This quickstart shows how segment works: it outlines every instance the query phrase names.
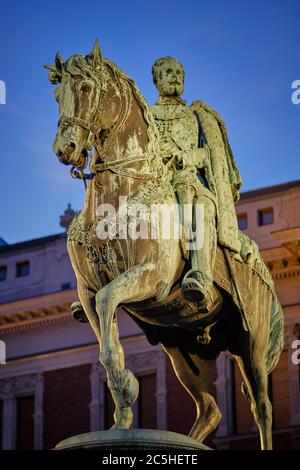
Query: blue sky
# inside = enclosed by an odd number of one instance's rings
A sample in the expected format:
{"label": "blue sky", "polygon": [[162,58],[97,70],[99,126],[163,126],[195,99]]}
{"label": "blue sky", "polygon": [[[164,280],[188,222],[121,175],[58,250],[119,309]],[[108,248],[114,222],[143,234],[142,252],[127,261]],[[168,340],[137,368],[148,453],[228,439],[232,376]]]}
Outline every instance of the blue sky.
{"label": "blue sky", "polygon": [[291,83],[300,77],[299,55],[300,31],[300,2],[296,0],[256,0],[172,1],[116,0],[111,2],[99,0],[41,2],[32,0],[24,2],[12,0],[0,3],[0,79],[7,83],[7,105],[0,105],[1,213],[0,235],[10,243],[60,232],[59,217],[69,201],[76,210],[83,204],[84,192],[82,183],[69,178],[69,170],[58,162],[52,150],[52,144],[56,130],[58,113],[53,94],[54,88],[47,80],[47,72],[41,67],[45,63],[52,63],[57,49],[65,59],[76,53],[88,53],[96,37],[100,39],[103,55],[114,62],[129,75],[133,77],[150,105],[155,101],[156,93],[151,76],[151,66],[158,57],[172,54],[182,62],[186,70],[185,97],[189,103],[196,99],[204,100],[218,111],[226,122],[233,151],[244,182],[243,189],[247,190],[293,180],[300,178],[299,158],[300,154],[299,137],[300,107],[291,103]]}

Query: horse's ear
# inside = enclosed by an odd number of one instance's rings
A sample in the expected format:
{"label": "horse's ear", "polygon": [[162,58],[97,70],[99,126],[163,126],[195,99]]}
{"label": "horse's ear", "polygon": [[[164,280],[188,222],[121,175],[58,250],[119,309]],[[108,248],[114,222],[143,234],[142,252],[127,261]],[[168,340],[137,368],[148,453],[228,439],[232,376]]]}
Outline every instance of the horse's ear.
{"label": "horse's ear", "polygon": [[56,67],[57,66],[48,65],[44,65],[44,69],[45,68],[51,71],[48,73],[48,77],[49,81],[53,84],[56,84],[61,82],[61,78],[62,78],[60,74],[58,74]]}
{"label": "horse's ear", "polygon": [[57,71],[61,76],[63,72],[63,65],[64,61],[59,52],[58,51],[55,57],[55,66]]}
{"label": "horse's ear", "polygon": [[94,68],[98,68],[101,66],[102,60],[102,55],[98,39],[96,39],[94,46],[91,52],[86,58],[87,62]]}

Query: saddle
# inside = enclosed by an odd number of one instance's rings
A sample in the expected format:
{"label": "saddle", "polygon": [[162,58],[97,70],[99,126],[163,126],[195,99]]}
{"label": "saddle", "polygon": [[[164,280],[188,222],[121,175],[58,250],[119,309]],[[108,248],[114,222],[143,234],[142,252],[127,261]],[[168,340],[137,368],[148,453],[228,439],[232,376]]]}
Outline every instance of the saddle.
{"label": "saddle", "polygon": [[[181,277],[171,290],[167,297],[159,299],[155,298],[122,306],[147,334],[147,326],[182,328],[189,330],[198,329],[204,331],[204,343],[209,342],[209,329],[218,319],[222,310],[224,297],[224,293],[240,313],[245,331],[251,332],[257,315],[266,314],[271,309],[274,292],[274,286],[270,275],[262,260],[252,264],[242,262],[228,255],[222,247],[217,246],[216,259],[214,269],[214,288],[218,294],[212,308],[209,312],[192,302],[185,299],[182,294],[181,281],[185,273],[184,269]],[[78,300],[71,305],[72,316],[80,322],[89,322]]]}
{"label": "saddle", "polygon": [[[224,292],[228,294],[226,298],[230,298],[241,314],[244,329],[251,332],[255,316],[263,312],[267,312],[272,306],[273,292],[273,287],[259,267],[259,265],[252,265],[239,261],[228,255],[226,256],[225,250],[217,245],[216,260],[214,270],[214,287],[218,292],[215,303],[209,312],[183,297],[181,289],[181,279],[171,290],[168,296],[161,300],[144,301],[124,306],[132,315],[145,323],[163,327],[181,327],[189,329],[196,327],[205,327],[212,324],[217,318],[222,308],[223,302]],[[223,298],[221,293],[223,290]]]}

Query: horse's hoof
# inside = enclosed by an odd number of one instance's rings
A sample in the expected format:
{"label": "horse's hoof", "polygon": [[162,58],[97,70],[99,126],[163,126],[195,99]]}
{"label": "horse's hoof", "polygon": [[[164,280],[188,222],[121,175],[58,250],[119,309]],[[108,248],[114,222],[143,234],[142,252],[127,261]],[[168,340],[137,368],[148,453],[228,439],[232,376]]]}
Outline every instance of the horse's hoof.
{"label": "horse's hoof", "polygon": [[112,425],[110,429],[109,427],[109,431],[112,431],[120,429],[128,429],[128,426],[124,426],[122,427],[121,425],[115,424],[113,426]]}
{"label": "horse's hoof", "polygon": [[79,300],[77,300],[71,304],[70,307],[71,313],[74,319],[82,323],[88,323],[88,319],[81,304]]}

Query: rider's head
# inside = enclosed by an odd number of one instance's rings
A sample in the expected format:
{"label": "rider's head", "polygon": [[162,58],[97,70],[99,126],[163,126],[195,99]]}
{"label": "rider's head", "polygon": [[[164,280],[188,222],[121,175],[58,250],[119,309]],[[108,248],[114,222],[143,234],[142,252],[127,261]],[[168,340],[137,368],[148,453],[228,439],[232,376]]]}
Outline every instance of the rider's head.
{"label": "rider's head", "polygon": [[161,97],[162,96],[179,96],[183,93],[185,73],[182,64],[176,59],[170,56],[158,59],[154,64],[152,68],[153,81]]}

